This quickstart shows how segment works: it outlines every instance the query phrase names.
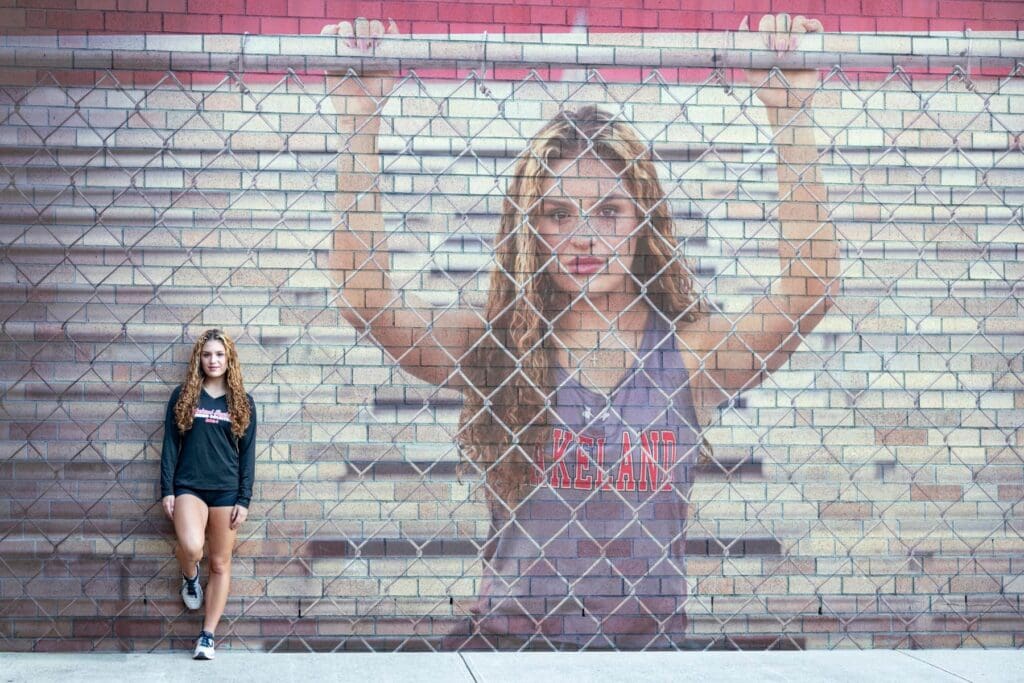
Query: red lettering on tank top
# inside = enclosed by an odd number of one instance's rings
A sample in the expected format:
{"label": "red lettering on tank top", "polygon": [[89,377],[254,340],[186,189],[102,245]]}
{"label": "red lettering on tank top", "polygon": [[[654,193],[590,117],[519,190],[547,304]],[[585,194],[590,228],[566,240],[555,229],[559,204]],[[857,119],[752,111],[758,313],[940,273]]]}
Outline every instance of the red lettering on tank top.
{"label": "red lettering on tank top", "polygon": [[[569,429],[553,428],[552,433],[552,464],[547,483],[553,488],[588,490],[596,489],[626,491],[673,491],[673,469],[678,466],[676,434],[670,430],[655,430],[639,433],[638,458],[634,458],[634,446],[629,432],[623,432],[621,456],[615,465],[616,472],[605,469],[606,439],[576,434]],[[533,466],[530,475],[531,481],[535,486],[545,483],[547,467],[544,446],[534,449]],[[571,472],[569,458],[573,459]]]}
{"label": "red lettering on tank top", "polygon": [[610,480],[604,468],[605,454],[605,438],[598,438],[596,441],[596,447],[597,449],[595,482],[593,488],[602,488],[606,490],[611,490]]}
{"label": "red lettering on tank top", "polygon": [[640,457],[639,491],[657,490],[659,483],[659,464],[658,459],[659,451],[660,431],[641,432]]}
{"label": "red lettering on tank top", "polygon": [[580,435],[577,440],[576,457],[575,478],[573,486],[577,489],[589,490],[593,488],[593,476],[587,473],[591,463],[592,451],[595,440],[591,437]]}
{"label": "red lettering on tank top", "polygon": [[663,430],[661,433],[661,442],[662,460],[666,476],[661,491],[671,491],[674,478],[673,472],[677,462],[677,455],[675,433],[669,430]]}
{"label": "red lettering on tank top", "polygon": [[616,478],[615,489],[619,491],[635,491],[635,475],[633,467],[632,450],[632,446],[629,433],[624,431],[622,434],[622,453],[618,465],[618,474]]}
{"label": "red lettering on tank top", "polygon": [[567,488],[571,485],[571,481],[565,461],[565,456],[566,452],[573,441],[573,433],[567,430],[563,430],[556,427],[553,431],[553,440],[552,467],[550,485],[554,488]]}

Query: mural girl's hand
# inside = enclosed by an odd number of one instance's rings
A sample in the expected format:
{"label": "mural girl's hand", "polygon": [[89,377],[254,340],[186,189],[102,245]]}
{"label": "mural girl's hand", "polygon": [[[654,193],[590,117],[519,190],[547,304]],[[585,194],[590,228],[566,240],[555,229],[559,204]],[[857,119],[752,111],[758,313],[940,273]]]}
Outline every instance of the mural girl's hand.
{"label": "mural girl's hand", "polygon": [[[390,71],[361,73],[358,78],[352,77],[344,78],[345,73],[327,73],[327,89],[338,114],[368,115],[376,111],[381,107],[394,86],[395,73]],[[345,45],[353,49],[357,49],[368,57],[372,55],[372,50],[383,36],[395,36],[399,34],[397,25],[391,19],[387,29],[380,20],[369,21],[361,17],[352,22],[343,21],[336,24],[329,24],[322,29],[321,35],[336,35],[345,39]]]}
{"label": "mural girl's hand", "polygon": [[[752,69],[745,71],[748,84],[755,89],[758,97],[766,107],[795,109],[811,105],[819,80],[818,69],[782,71],[783,81],[777,72]],[[791,18],[788,14],[764,15],[757,26],[764,46],[780,55],[797,49],[802,34],[820,32],[824,29],[820,21],[799,16]],[[739,27],[739,31],[749,31],[749,17],[744,17]]]}
{"label": "mural girl's hand", "polygon": [[175,495],[167,495],[162,498],[162,507],[165,514],[169,520],[173,521],[173,515],[175,503]]}

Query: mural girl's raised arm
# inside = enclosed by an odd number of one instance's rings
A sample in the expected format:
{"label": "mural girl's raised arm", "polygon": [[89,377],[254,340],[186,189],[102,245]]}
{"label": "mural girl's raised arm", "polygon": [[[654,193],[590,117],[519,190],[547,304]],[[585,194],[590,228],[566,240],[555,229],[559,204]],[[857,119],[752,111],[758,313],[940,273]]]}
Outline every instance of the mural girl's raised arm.
{"label": "mural girl's raised arm", "polygon": [[[777,72],[749,71],[746,78],[766,108],[777,156],[780,277],[773,282],[772,290],[753,302],[750,308],[738,317],[716,313],[680,327],[680,335],[697,356],[689,361],[701,369],[694,378],[695,402],[708,409],[741,391],[758,385],[769,374],[782,366],[824,317],[838,289],[839,248],[826,204],[827,194],[820,175],[819,155],[809,115],[819,80],[817,70],[793,71]],[[780,52],[796,48],[801,34],[823,30],[820,21],[784,15],[762,17],[758,28],[766,47]],[[739,29],[748,29],[745,18]]]}
{"label": "mural girl's raised arm", "polygon": [[[469,346],[481,333],[483,325],[480,317],[465,309],[436,310],[413,294],[399,290],[391,279],[390,256],[381,208],[379,138],[382,109],[394,85],[394,73],[364,73],[357,79],[328,74],[327,88],[338,117],[337,129],[343,145],[338,157],[337,196],[338,221],[333,235],[329,259],[330,272],[340,287],[339,305],[345,319],[359,331],[368,330],[376,342],[396,359],[403,368],[418,378],[436,384],[460,385],[458,363]],[[398,35],[398,29],[392,21],[386,31],[381,21],[358,20],[327,25],[321,33],[349,37],[351,46],[366,49],[382,37]]]}

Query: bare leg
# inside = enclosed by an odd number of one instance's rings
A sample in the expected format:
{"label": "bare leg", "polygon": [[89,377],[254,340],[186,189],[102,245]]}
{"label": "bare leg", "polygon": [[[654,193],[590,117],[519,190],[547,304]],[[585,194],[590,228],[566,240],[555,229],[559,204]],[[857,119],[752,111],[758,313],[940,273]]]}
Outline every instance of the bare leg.
{"label": "bare leg", "polygon": [[207,598],[203,630],[214,633],[225,608],[230,586],[232,555],[237,531],[230,528],[230,520],[233,507],[215,507],[209,509],[209,560],[210,576],[206,589]]}
{"label": "bare leg", "polygon": [[209,509],[205,503],[197,497],[189,494],[176,496],[174,508],[174,525],[178,543],[176,550],[176,555],[183,575],[190,577],[194,576],[196,565],[202,559]]}

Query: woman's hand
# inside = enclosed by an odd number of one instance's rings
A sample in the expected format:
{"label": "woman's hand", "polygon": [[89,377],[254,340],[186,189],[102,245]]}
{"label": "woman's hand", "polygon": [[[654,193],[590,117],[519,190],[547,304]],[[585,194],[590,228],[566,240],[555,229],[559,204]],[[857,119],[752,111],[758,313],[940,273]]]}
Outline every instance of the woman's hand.
{"label": "woman's hand", "polygon": [[[748,84],[756,90],[757,95],[766,107],[794,109],[811,106],[819,80],[818,69],[782,71],[784,83],[777,72],[750,69],[745,71]],[[761,18],[758,27],[764,46],[780,55],[797,49],[802,34],[824,31],[820,20],[797,16],[791,18],[787,13],[776,15],[766,15]],[[749,18],[745,16],[739,27],[739,31],[749,31]]]}
{"label": "woman's hand", "polygon": [[[389,71],[381,72],[365,72],[356,77],[343,78],[345,74],[327,73],[327,89],[338,115],[350,114],[365,116],[379,110],[383,105],[394,86],[396,73]],[[328,24],[321,31],[321,35],[336,35],[343,38],[346,46],[360,51],[368,57],[381,38],[387,36],[397,36],[399,32],[396,23],[391,19],[386,31],[382,22],[378,20],[369,21],[361,17],[352,22],[343,21],[336,24]]]}
{"label": "woman's hand", "polygon": [[233,531],[243,524],[246,521],[248,512],[247,508],[241,505],[236,504],[233,508],[230,520],[230,527]]}
{"label": "woman's hand", "polygon": [[175,495],[167,495],[162,498],[162,506],[165,514],[169,520],[173,521],[173,515],[175,503]]}

